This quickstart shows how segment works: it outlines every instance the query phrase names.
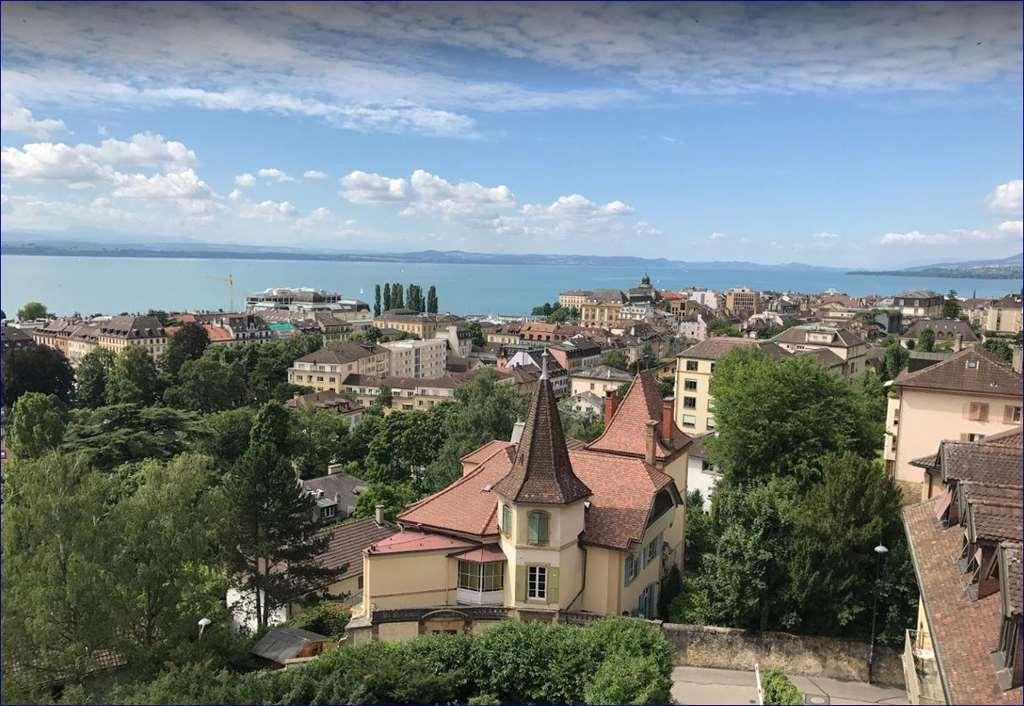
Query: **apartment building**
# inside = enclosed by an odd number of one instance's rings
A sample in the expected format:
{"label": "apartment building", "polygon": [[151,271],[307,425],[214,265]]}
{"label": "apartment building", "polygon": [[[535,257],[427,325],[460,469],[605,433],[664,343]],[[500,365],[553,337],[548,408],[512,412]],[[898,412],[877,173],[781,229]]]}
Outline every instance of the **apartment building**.
{"label": "apartment building", "polygon": [[129,345],[141,346],[155,360],[159,360],[166,347],[168,335],[158,319],[152,316],[123,315],[104,319],[86,321],[75,318],[60,318],[51,320],[33,330],[32,335],[37,344],[50,346],[64,353],[72,364],[77,364],[85,354],[97,347],[108,349],[116,354]]}
{"label": "apartment building", "polygon": [[818,324],[811,324],[791,327],[771,339],[786,351],[797,354],[826,349],[842,361],[842,373],[849,378],[864,371],[868,343],[861,335],[848,329]]}
{"label": "apartment building", "polygon": [[448,342],[444,339],[432,339],[419,340],[406,340],[383,343],[379,344],[390,353],[389,374],[393,376],[411,378],[434,378],[443,376],[446,370]]}
{"label": "apartment building", "polygon": [[558,301],[560,306],[564,308],[573,308],[577,310],[581,310],[583,305],[594,293],[590,290],[568,290],[560,293]]}
{"label": "apartment building", "polygon": [[410,334],[422,339],[433,338],[438,329],[438,323],[437,316],[433,314],[420,313],[407,309],[393,309],[384,312],[374,319],[374,326],[383,329],[392,329]]}
{"label": "apartment building", "polygon": [[942,440],[974,441],[1021,426],[1021,375],[983,350],[966,349],[945,360],[915,372],[903,371],[893,382],[889,394],[883,455],[886,468],[909,501],[927,498],[930,491],[924,470],[914,461],[933,454]]}
{"label": "apartment building", "polygon": [[371,640],[397,640],[435,632],[479,632],[500,619],[558,621],[568,614],[656,616],[659,583],[673,565],[680,565],[685,534],[685,451],[691,440],[675,426],[651,375],[638,376],[599,439],[584,447],[568,449],[551,385],[543,371],[518,441],[493,440],[463,458],[463,476],[441,491],[407,507],[399,516],[401,531],[363,551],[363,595],[346,629],[356,644]]}
{"label": "apartment building", "polygon": [[903,664],[908,701],[913,704],[1020,704],[1022,700],[1021,520],[1022,497],[1021,470],[1024,458],[1019,427],[975,442],[943,441],[923,463],[937,491],[931,499],[903,508],[903,521],[920,594],[916,628],[906,631]]}
{"label": "apartment building", "polygon": [[736,348],[758,347],[775,360],[784,357],[789,354],[773,342],[747,338],[729,337],[712,337],[682,351],[677,357],[675,379],[674,414],[676,424],[689,434],[704,434],[714,430],[714,403],[709,391],[714,372],[715,363]]}
{"label": "apartment building", "polygon": [[762,309],[760,292],[745,288],[736,288],[725,291],[724,309],[729,315],[742,318],[748,317],[754,314],[760,313]]}
{"label": "apartment building", "polygon": [[[401,411],[425,410],[443,402],[453,399],[458,388],[469,383],[481,370],[477,370],[464,373],[447,373],[442,376],[433,378],[420,378],[350,374],[343,381],[341,389],[350,393],[365,407],[369,407],[377,403],[382,389],[386,388],[390,393],[392,399],[389,409]],[[510,376],[503,375],[499,383],[513,384]]]}
{"label": "apartment building", "polygon": [[599,365],[592,368],[580,369],[571,373],[570,386],[570,394],[575,395],[590,392],[603,399],[608,392],[616,393],[621,386],[632,382],[633,376],[626,372],[606,365]]}
{"label": "apartment building", "polygon": [[623,294],[620,290],[608,289],[599,289],[591,292],[589,297],[585,299],[580,308],[582,325],[587,326],[607,327],[617,324],[621,317],[621,312],[624,302]]}
{"label": "apartment building", "polygon": [[295,360],[287,373],[288,383],[312,388],[316,391],[333,391],[340,392],[344,389],[343,384],[347,376],[354,374],[377,376],[384,376],[388,374],[390,359],[390,351],[380,346],[361,343],[342,343],[329,346]]}
{"label": "apartment building", "polygon": [[925,330],[932,330],[935,342],[939,348],[959,350],[966,345],[977,343],[979,339],[968,322],[958,319],[918,319],[900,335],[900,340],[906,345],[913,341],[917,341]]}
{"label": "apartment building", "polygon": [[941,318],[944,300],[944,296],[930,290],[908,290],[894,296],[892,306],[906,318]]}
{"label": "apartment building", "polygon": [[548,348],[549,355],[571,374],[574,371],[597,365],[602,356],[601,346],[592,340],[579,336],[575,336]]}
{"label": "apartment building", "polygon": [[985,307],[982,320],[982,326],[985,331],[997,334],[1020,334],[1022,330],[1022,301],[1021,294],[1009,294]]}

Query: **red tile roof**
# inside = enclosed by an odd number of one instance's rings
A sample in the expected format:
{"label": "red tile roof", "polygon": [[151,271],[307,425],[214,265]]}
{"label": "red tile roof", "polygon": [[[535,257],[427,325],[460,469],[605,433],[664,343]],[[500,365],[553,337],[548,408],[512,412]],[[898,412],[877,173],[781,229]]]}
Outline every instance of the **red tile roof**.
{"label": "red tile roof", "polygon": [[[602,435],[587,447],[592,450],[642,457],[646,456],[647,422],[652,420],[661,423],[663,402],[658,385],[650,371],[643,371],[637,375]],[[656,454],[659,459],[668,459],[693,441],[672,421],[672,440],[667,444],[662,440],[659,427]]]}
{"label": "red tile roof", "polygon": [[983,350],[973,349],[966,349],[943,361],[912,373],[904,371],[893,381],[895,385],[911,388],[946,390],[984,394],[1021,396],[1022,379],[1020,374],[1002,363]]}
{"label": "red tile roof", "polygon": [[370,517],[339,525],[325,531],[328,541],[326,549],[316,557],[317,562],[326,568],[336,569],[347,566],[346,570],[335,580],[361,575],[363,571],[362,550],[397,533],[397,527],[390,523],[378,525],[374,518]]}
{"label": "red tile roof", "polygon": [[460,462],[478,464],[487,460],[499,452],[510,448],[514,451],[515,445],[510,442],[496,439],[488,442],[474,450],[466,454],[460,458]]}
{"label": "red tile roof", "polygon": [[904,523],[937,660],[950,703],[1020,704],[1024,695],[1020,687],[1005,691],[998,687],[995,668],[988,657],[998,646],[1002,616],[1000,595],[996,593],[972,601],[964,591],[960,575],[952,558],[960,553],[963,533],[958,524],[945,529],[935,520],[935,505],[940,498],[903,508]]}
{"label": "red tile roof", "polygon": [[473,542],[458,539],[446,535],[430,532],[422,532],[414,530],[404,530],[376,543],[367,549],[367,553],[374,555],[427,551],[468,549],[474,546]]}
{"label": "red tile roof", "polygon": [[479,546],[450,555],[454,558],[477,563],[481,563],[502,561],[506,561],[506,557],[498,544],[488,544]]}
{"label": "red tile roof", "polygon": [[740,337],[710,337],[682,351],[677,357],[713,360],[717,360],[724,357],[735,348],[747,348],[756,346],[760,348],[774,360],[786,357],[790,354],[774,342]]}

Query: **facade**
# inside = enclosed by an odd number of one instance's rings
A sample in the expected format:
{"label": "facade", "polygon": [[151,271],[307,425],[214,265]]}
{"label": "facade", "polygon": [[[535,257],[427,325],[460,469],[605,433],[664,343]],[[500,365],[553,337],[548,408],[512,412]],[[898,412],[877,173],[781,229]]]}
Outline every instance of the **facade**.
{"label": "facade", "polygon": [[167,341],[167,333],[156,317],[148,316],[123,315],[110,318],[87,321],[74,318],[61,318],[47,321],[45,325],[33,330],[32,335],[37,344],[50,346],[63,352],[72,364],[76,365],[86,353],[98,347],[110,350],[116,354],[129,345],[139,345],[156,361],[163,355]]}
{"label": "facade", "polygon": [[460,358],[468,358],[472,350],[472,333],[469,329],[462,325],[456,324],[450,324],[440,327],[435,331],[434,338],[445,341],[451,355]]}
{"label": "facade", "polygon": [[332,390],[304,394],[295,393],[292,398],[286,401],[285,405],[293,409],[302,408],[311,408],[330,411],[344,416],[348,420],[350,430],[360,421],[365,410],[362,404]]}
{"label": "facade", "polygon": [[843,361],[842,373],[848,377],[852,377],[863,372],[866,366],[865,357],[868,350],[868,343],[861,335],[848,329],[816,324],[793,326],[771,339],[786,351],[797,353],[819,350],[828,350]]}
{"label": "facade", "polygon": [[620,290],[603,289],[592,291],[589,296],[580,307],[581,315],[581,322],[583,326],[593,326],[605,328],[617,324],[621,317],[621,312],[623,305],[623,295]]}
{"label": "facade", "polygon": [[486,332],[485,335],[486,342],[490,344],[507,345],[515,345],[519,343],[520,329],[520,324],[515,323],[513,324],[505,324]]}
{"label": "facade", "polygon": [[687,482],[687,492],[691,493],[695,490],[700,491],[703,504],[704,512],[711,512],[711,494],[721,476],[721,472],[707,457],[707,452],[704,441],[712,435],[696,436],[688,451]]}
{"label": "facade", "polygon": [[432,378],[414,378],[357,374],[351,374],[346,377],[341,385],[341,390],[351,392],[363,406],[368,407],[377,402],[381,389],[386,388],[391,392],[392,402],[389,409],[402,411],[423,410],[452,399],[457,388],[470,382],[480,371],[476,370],[463,373],[447,373],[440,377]]}
{"label": "facade", "polygon": [[32,336],[18,328],[9,326],[5,322],[0,329],[0,342],[2,342],[2,352],[5,354],[11,351],[18,350],[37,345]]}
{"label": "facade", "polygon": [[[544,357],[550,357],[547,349],[542,351],[535,349],[524,349],[512,353],[512,355],[498,361],[498,367],[499,371],[517,372],[527,370],[536,372],[536,378],[539,379]],[[569,373],[561,364],[554,360],[549,360],[547,364],[547,376],[556,396],[560,398],[570,394],[570,378]]]}
{"label": "facade", "polygon": [[286,311],[299,315],[308,315],[314,312],[330,312],[341,319],[350,320],[368,317],[369,304],[355,298],[346,298],[335,292],[309,288],[272,288],[249,294],[246,298],[246,312]]}
{"label": "facade", "polygon": [[580,392],[572,394],[568,399],[567,403],[569,408],[576,413],[585,416],[592,415],[597,418],[603,414],[604,401],[604,397],[589,391]]}
{"label": "facade", "polygon": [[725,291],[724,309],[729,315],[742,318],[745,318],[761,312],[761,301],[760,292],[745,288],[736,288]]}
{"label": "facade", "polygon": [[714,430],[714,406],[709,390],[716,361],[725,356],[736,347],[759,347],[775,360],[787,356],[787,352],[772,342],[747,338],[725,337],[712,337],[681,352],[677,358],[675,377],[675,423],[689,434],[704,434]]}
{"label": "facade", "polygon": [[1022,330],[1022,299],[1020,294],[1009,294],[993,302],[985,308],[982,322],[982,326],[985,331],[998,334],[1020,334]]}
{"label": "facade", "polygon": [[958,319],[918,319],[899,337],[905,344],[910,341],[916,341],[924,330],[929,329],[933,331],[936,345],[949,344],[955,350],[961,350],[966,344],[978,343],[978,338],[968,322]]}
{"label": "facade", "polygon": [[913,461],[933,453],[942,440],[974,441],[1015,428],[1021,428],[1021,375],[982,350],[966,349],[945,360],[915,372],[904,371],[894,380],[889,393],[883,456],[886,468],[908,500],[926,499],[930,491],[924,471]]}
{"label": "facade", "polygon": [[571,374],[570,387],[570,394],[575,395],[590,392],[601,398],[605,397],[608,392],[616,393],[621,386],[632,381],[633,376],[626,372],[606,365],[599,365],[592,368],[577,370]]}
{"label": "facade", "polygon": [[688,301],[696,303],[706,307],[712,311],[716,311],[719,307],[722,301],[720,294],[712,290],[692,290],[688,292]]}
{"label": "facade", "polygon": [[579,336],[574,337],[548,348],[549,355],[563,368],[571,374],[575,371],[597,365],[602,357],[602,350],[600,345],[589,339]]}
{"label": "facade", "polygon": [[908,700],[911,704],[957,703],[1018,704],[1022,702],[1021,612],[1021,469],[1023,461],[1020,428],[975,442],[943,441],[929,458],[920,459],[936,491],[931,499],[903,508],[903,520],[920,593],[917,627],[906,632],[903,664]]}
{"label": "facade", "polygon": [[904,318],[941,318],[944,300],[944,296],[930,290],[908,290],[893,297],[893,307],[901,313]]}
{"label": "facade", "polygon": [[558,300],[560,307],[567,308],[573,308],[577,310],[581,310],[583,305],[593,294],[591,290],[567,290],[559,294]]}
{"label": "facade", "polygon": [[381,329],[392,329],[410,334],[422,339],[433,338],[438,329],[437,315],[421,313],[405,309],[393,309],[384,312],[374,319],[374,326]]}
{"label": "facade", "polygon": [[679,337],[689,340],[699,342],[707,339],[708,335],[708,327],[706,321],[700,312],[695,312],[684,317],[678,324],[678,333]]}
{"label": "facade", "polygon": [[308,387],[320,392],[329,391],[342,392],[345,378],[351,374],[383,376],[387,375],[390,362],[390,352],[385,348],[371,344],[355,343],[343,343],[329,346],[297,359],[288,370],[288,383]]}
{"label": "facade", "polygon": [[433,632],[479,632],[503,618],[554,621],[566,614],[655,616],[659,581],[673,564],[681,562],[686,508],[673,472],[685,483],[686,448],[691,440],[673,425],[670,412],[664,413],[653,379],[639,375],[600,438],[586,447],[567,448],[550,382],[543,371],[518,442],[491,441],[470,455],[462,477],[443,490],[408,507],[399,517],[400,532],[365,550],[363,603],[355,608],[347,629],[355,642],[402,639]]}
{"label": "facade", "polygon": [[444,339],[431,338],[433,339],[395,341],[381,344],[390,353],[389,375],[398,377],[417,378],[434,378],[441,377],[445,374],[447,359],[448,342]]}

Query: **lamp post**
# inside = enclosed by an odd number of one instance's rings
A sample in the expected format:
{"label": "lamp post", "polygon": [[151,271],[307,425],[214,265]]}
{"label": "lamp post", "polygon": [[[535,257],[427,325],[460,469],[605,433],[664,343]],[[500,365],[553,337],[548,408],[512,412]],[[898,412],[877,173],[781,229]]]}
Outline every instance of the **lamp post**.
{"label": "lamp post", "polygon": [[198,636],[200,640],[206,627],[210,625],[212,621],[208,617],[203,617],[198,621],[199,631]]}
{"label": "lamp post", "polygon": [[888,552],[888,548],[880,543],[874,547],[874,551],[878,557],[878,561],[876,567],[876,578],[873,605],[871,635],[870,648],[868,664],[868,683],[872,683],[873,675],[873,667],[875,655],[875,639],[877,615],[877,608],[880,579],[880,571],[884,556]]}

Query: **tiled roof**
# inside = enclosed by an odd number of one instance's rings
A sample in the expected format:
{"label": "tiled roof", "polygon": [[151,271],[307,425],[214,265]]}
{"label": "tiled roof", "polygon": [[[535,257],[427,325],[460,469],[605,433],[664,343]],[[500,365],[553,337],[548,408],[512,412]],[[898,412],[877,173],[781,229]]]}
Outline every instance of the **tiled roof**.
{"label": "tiled roof", "polygon": [[509,473],[494,486],[495,491],[515,502],[562,504],[568,504],[584,498],[591,494],[590,490],[574,473],[567,448],[554,393],[550,380],[542,376],[532,399],[514,461]]}
{"label": "tiled roof", "polygon": [[831,342],[818,344],[846,348],[865,344],[865,340],[858,333],[842,328],[812,324],[803,326],[795,326],[785,330],[776,336],[773,340],[780,343],[797,344],[817,344],[819,343],[808,339],[809,335],[816,333],[832,334]]}
{"label": "tiled roof", "polygon": [[1002,363],[997,362],[989,353],[975,349],[966,349],[945,360],[913,373],[903,372],[895,379],[894,384],[910,388],[946,390],[1002,395],[1021,395],[1021,375]]}
{"label": "tiled roof", "polygon": [[474,547],[470,549],[461,551],[451,555],[454,558],[479,563],[506,561],[506,557],[498,544],[487,544]]}
{"label": "tiled roof", "polygon": [[1020,543],[1002,542],[998,551],[1003,554],[1007,570],[1005,574],[1007,578],[1007,593],[1006,598],[1010,613],[1021,614],[1022,605],[1022,547]]}
{"label": "tiled roof", "polygon": [[594,367],[575,371],[571,375],[572,378],[598,379],[602,380],[622,382],[630,382],[633,376],[626,372],[607,365],[599,365]]}
{"label": "tiled roof", "polygon": [[906,290],[894,296],[904,298],[938,298],[943,296],[931,290]]}
{"label": "tiled roof", "polygon": [[910,461],[910,465],[926,469],[938,469],[938,454],[933,454],[928,456],[918,458]]}
{"label": "tiled roof", "polygon": [[[661,424],[663,402],[659,388],[651,371],[642,371],[634,379],[626,395],[618,406],[614,415],[601,436],[588,446],[592,450],[637,456],[642,458],[646,455],[647,421],[655,421]],[[658,429],[656,453],[659,458],[667,458],[684,448],[691,442],[691,437],[680,430],[673,420],[671,440],[666,444]]]}
{"label": "tiled roof", "polygon": [[961,481],[957,487],[962,492],[967,503],[975,503],[1007,506],[1020,508],[1022,504],[1022,489],[1020,485],[997,485],[981,483],[974,481]]}
{"label": "tiled roof", "polygon": [[476,546],[474,542],[458,539],[443,534],[404,529],[378,542],[367,549],[367,553],[375,555],[427,551],[468,549]]}
{"label": "tiled roof", "polygon": [[1021,485],[1022,453],[1020,448],[964,442],[943,441],[940,445],[938,459],[943,481],[955,480],[960,481],[974,481],[997,485]]}
{"label": "tiled roof", "polygon": [[501,451],[514,448],[514,444],[507,441],[495,439],[486,443],[482,446],[464,455],[459,459],[464,463],[471,463],[478,464],[485,461]]}
{"label": "tiled roof", "polygon": [[980,442],[983,445],[1022,448],[1022,427],[1019,425],[1016,427],[1003,432],[987,436]]}
{"label": "tiled roof", "polygon": [[345,473],[334,473],[323,476],[300,481],[304,490],[312,492],[319,490],[323,492],[324,497],[334,500],[338,495],[343,509],[350,504],[355,505],[357,494],[369,486],[365,481]]}
{"label": "tiled roof", "polygon": [[395,534],[398,530],[396,526],[388,522],[378,525],[373,517],[369,517],[341,524],[331,528],[325,532],[328,538],[327,548],[315,558],[322,567],[334,570],[347,567],[335,580],[361,575],[363,571],[362,553],[364,549]]}
{"label": "tiled roof", "polygon": [[959,554],[963,537],[959,527],[942,528],[934,519],[937,499],[906,507],[903,511],[905,529],[937,659],[950,703],[1021,704],[1022,688],[1003,691],[998,687],[995,668],[989,659],[990,652],[997,648],[1001,621],[1001,600],[998,592],[972,601],[964,591],[959,573],[951,558]]}
{"label": "tiled roof", "polygon": [[589,300],[605,303],[622,303],[623,295],[620,290],[612,289],[597,289],[590,292]]}
{"label": "tiled roof", "polygon": [[297,359],[295,362],[301,362],[321,364],[340,364],[349,363],[378,354],[387,354],[387,349],[371,344],[347,343],[342,343],[329,346]]}
{"label": "tiled roof", "polygon": [[286,660],[296,657],[307,645],[325,642],[331,638],[301,629],[284,627],[275,627],[264,635],[251,650],[252,654],[282,665]]}
{"label": "tiled roof", "polygon": [[1000,308],[1020,308],[1022,305],[1022,298],[1020,293],[1012,293],[1006,295],[993,303],[993,306]]}
{"label": "tiled roof", "polygon": [[749,338],[731,337],[711,337],[684,350],[677,356],[681,358],[691,358],[711,360],[717,360],[725,356],[735,348],[759,346],[763,350],[773,359],[777,360],[787,356],[788,352],[780,348],[777,344]]}
{"label": "tiled roof", "polygon": [[1018,543],[1022,541],[1021,511],[1018,492],[1018,502],[1016,506],[1011,505],[974,503],[969,504],[968,513],[971,519],[977,539],[997,542],[1006,541],[1014,541]]}
{"label": "tiled roof", "polygon": [[844,360],[835,353],[827,348],[801,351],[795,354],[805,357],[813,359],[824,367],[831,368],[844,365]]}
{"label": "tiled roof", "polygon": [[145,315],[141,316],[125,315],[113,317],[108,321],[102,322],[100,332],[104,335],[131,339],[140,338],[163,337],[165,333],[159,320],[154,316]]}
{"label": "tiled roof", "polygon": [[919,319],[913,323],[903,335],[904,338],[918,338],[925,329],[930,329],[936,334],[940,334],[945,338],[951,338],[956,335],[963,335],[963,342],[978,342],[977,336],[971,328],[968,322],[958,319]]}

